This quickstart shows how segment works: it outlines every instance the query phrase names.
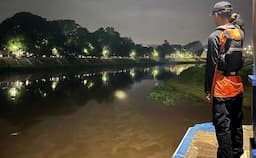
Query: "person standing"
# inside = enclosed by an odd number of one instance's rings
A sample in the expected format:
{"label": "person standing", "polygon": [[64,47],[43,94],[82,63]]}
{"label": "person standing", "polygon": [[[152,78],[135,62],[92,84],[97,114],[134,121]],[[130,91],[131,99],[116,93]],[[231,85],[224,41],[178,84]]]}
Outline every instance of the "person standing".
{"label": "person standing", "polygon": [[243,65],[242,52],[244,37],[244,33],[242,29],[231,23],[232,7],[231,3],[226,1],[222,1],[215,4],[213,10],[212,15],[217,26],[215,31],[208,37],[208,46],[205,76],[205,91],[207,100],[212,103],[213,122],[216,132],[216,136],[218,144],[217,158],[239,158],[243,153],[243,137],[242,120],[243,84],[239,75],[239,71]]}

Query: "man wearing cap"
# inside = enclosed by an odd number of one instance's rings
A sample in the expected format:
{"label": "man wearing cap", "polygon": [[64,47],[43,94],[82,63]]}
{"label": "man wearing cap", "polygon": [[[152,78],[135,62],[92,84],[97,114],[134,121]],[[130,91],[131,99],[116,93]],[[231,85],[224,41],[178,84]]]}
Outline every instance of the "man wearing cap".
{"label": "man wearing cap", "polygon": [[232,12],[232,4],[226,1],[222,1],[215,4],[212,15],[217,26],[215,31],[208,37],[208,47],[205,77],[205,87],[206,99],[212,103],[213,123],[215,127],[218,144],[217,158],[239,158],[243,153],[243,141],[242,118],[243,85],[238,71],[242,68],[243,63],[242,56],[242,50],[244,38],[244,34],[241,29],[230,23]]}

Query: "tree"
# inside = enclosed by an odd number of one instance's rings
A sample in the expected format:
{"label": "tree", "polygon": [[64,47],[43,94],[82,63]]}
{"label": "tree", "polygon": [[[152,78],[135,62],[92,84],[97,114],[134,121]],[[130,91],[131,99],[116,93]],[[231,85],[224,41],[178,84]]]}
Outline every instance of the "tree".
{"label": "tree", "polygon": [[150,56],[153,50],[153,48],[149,47],[142,46],[141,44],[136,44],[135,47],[136,53],[137,51],[137,56],[139,57]]}
{"label": "tree", "polygon": [[8,40],[6,46],[4,47],[16,57],[20,57],[24,55],[24,54],[27,49],[26,47],[24,38],[21,36],[18,36],[14,37]]}
{"label": "tree", "polygon": [[188,44],[184,46],[184,49],[196,55],[197,56],[201,56],[202,52],[203,54],[204,48],[201,42],[199,41],[193,41],[195,42],[188,43]]}
{"label": "tree", "polygon": [[[7,49],[12,52],[16,51],[14,46],[18,46],[17,50],[26,51],[33,54],[38,57],[45,55],[49,57],[56,48],[58,55],[66,57],[79,56],[79,55],[100,57],[105,55],[110,56],[135,57],[140,57],[151,56],[153,51],[157,52],[157,53],[160,58],[164,58],[166,54],[172,53],[182,49],[181,45],[171,45],[166,39],[163,44],[155,47],[145,46],[139,44],[135,44],[131,38],[125,37],[121,37],[119,32],[118,32],[112,27],[100,28],[94,32],[90,32],[85,28],[76,23],[74,20],[61,20],[49,21],[46,19],[28,12],[22,12],[16,14],[12,17],[5,20],[0,24],[0,49]],[[200,43],[193,43],[184,47],[188,50],[194,52],[198,55],[201,53],[201,48]],[[195,47],[199,49],[194,49]]]}
{"label": "tree", "polygon": [[135,45],[131,38],[123,37],[120,39],[120,42],[119,51],[117,55],[120,56],[124,57],[127,56],[125,57],[129,56],[131,51],[133,50],[137,51],[135,47]]}
{"label": "tree", "polygon": [[159,57],[161,58],[165,58],[166,55],[171,53],[174,52],[174,48],[171,46],[167,40],[165,40],[164,43],[156,48],[159,53]]}

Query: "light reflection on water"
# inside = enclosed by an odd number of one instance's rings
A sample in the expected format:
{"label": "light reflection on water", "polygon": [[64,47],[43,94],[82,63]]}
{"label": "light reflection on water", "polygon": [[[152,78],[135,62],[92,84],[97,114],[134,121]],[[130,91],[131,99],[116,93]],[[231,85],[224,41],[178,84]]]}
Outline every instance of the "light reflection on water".
{"label": "light reflection on water", "polygon": [[[182,100],[180,104],[185,106],[177,106],[167,107],[158,102],[146,99],[146,95],[159,81],[168,79],[176,75],[180,74],[182,70],[186,70],[190,66],[186,65],[178,65],[176,66],[161,66],[142,68],[138,68],[115,70],[107,70],[88,72],[66,72],[50,74],[25,74],[0,76],[0,148],[1,148],[0,157],[11,157],[15,158],[26,157],[53,157],[60,153],[64,155],[68,153],[67,157],[88,157],[92,158],[105,157],[124,157],[122,158],[134,157],[139,158],[152,156],[156,158],[168,157],[173,153],[184,134],[187,128],[196,123],[204,122],[210,118],[210,110],[209,106],[189,102]],[[10,133],[19,133],[19,136],[10,136]]]}
{"label": "light reflection on water", "polygon": [[195,64],[188,64],[184,65],[185,64],[181,65],[177,65],[173,67],[168,68],[170,69],[170,72],[172,72],[176,74],[177,75],[179,75],[184,71],[190,68],[191,67],[193,67],[197,65]]}
{"label": "light reflection on water", "polygon": [[[5,111],[2,108],[13,104],[21,106],[28,103],[35,106],[40,102],[48,104],[51,102],[59,102],[59,104],[63,103],[67,99],[72,99],[77,101],[79,105],[90,99],[101,100],[110,100],[114,98],[123,99],[127,97],[123,91],[130,88],[133,83],[147,79],[154,80],[152,79],[159,80],[167,79],[175,75],[179,75],[183,71],[195,65],[189,64],[191,65],[160,66],[141,68],[136,68],[116,70],[107,70],[95,72],[60,73],[52,75],[44,74],[25,75],[12,77],[13,76],[3,77],[0,76],[0,105],[2,105],[0,108],[1,112]],[[100,94],[104,92],[104,95]]]}
{"label": "light reflection on water", "polygon": [[117,99],[124,100],[128,97],[127,96],[126,92],[121,90],[117,90],[116,92],[115,90],[115,96]]}

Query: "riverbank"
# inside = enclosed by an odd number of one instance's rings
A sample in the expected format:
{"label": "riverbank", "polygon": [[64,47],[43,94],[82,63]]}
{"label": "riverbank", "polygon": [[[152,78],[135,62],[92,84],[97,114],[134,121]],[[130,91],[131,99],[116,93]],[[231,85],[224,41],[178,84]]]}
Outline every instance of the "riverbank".
{"label": "riverbank", "polygon": [[[175,105],[176,101],[180,99],[186,98],[194,100],[198,102],[205,102],[204,84],[205,68],[202,64],[198,66],[192,67],[182,72],[181,74],[170,79],[159,83],[159,85],[153,88],[151,92],[148,95],[149,98],[155,100],[159,101],[163,103],[168,106],[173,105]],[[250,107],[251,99],[251,87],[248,81],[248,76],[252,71],[251,66],[247,65],[242,69],[240,73],[243,81],[244,83],[245,90],[244,95],[244,106],[248,108]]]}
{"label": "riverbank", "polygon": [[113,59],[109,59],[91,58],[84,59],[72,58],[73,59],[65,58],[23,58],[17,59],[9,57],[8,58],[4,58],[0,59],[0,72],[15,72],[19,71],[23,72],[27,71],[31,72],[36,71],[52,71],[62,69],[87,69],[96,68],[109,67],[107,68],[116,67],[122,67],[143,66],[148,66],[164,64],[164,62],[157,61],[150,59],[135,59],[137,60],[127,58],[121,59],[117,58]]}

